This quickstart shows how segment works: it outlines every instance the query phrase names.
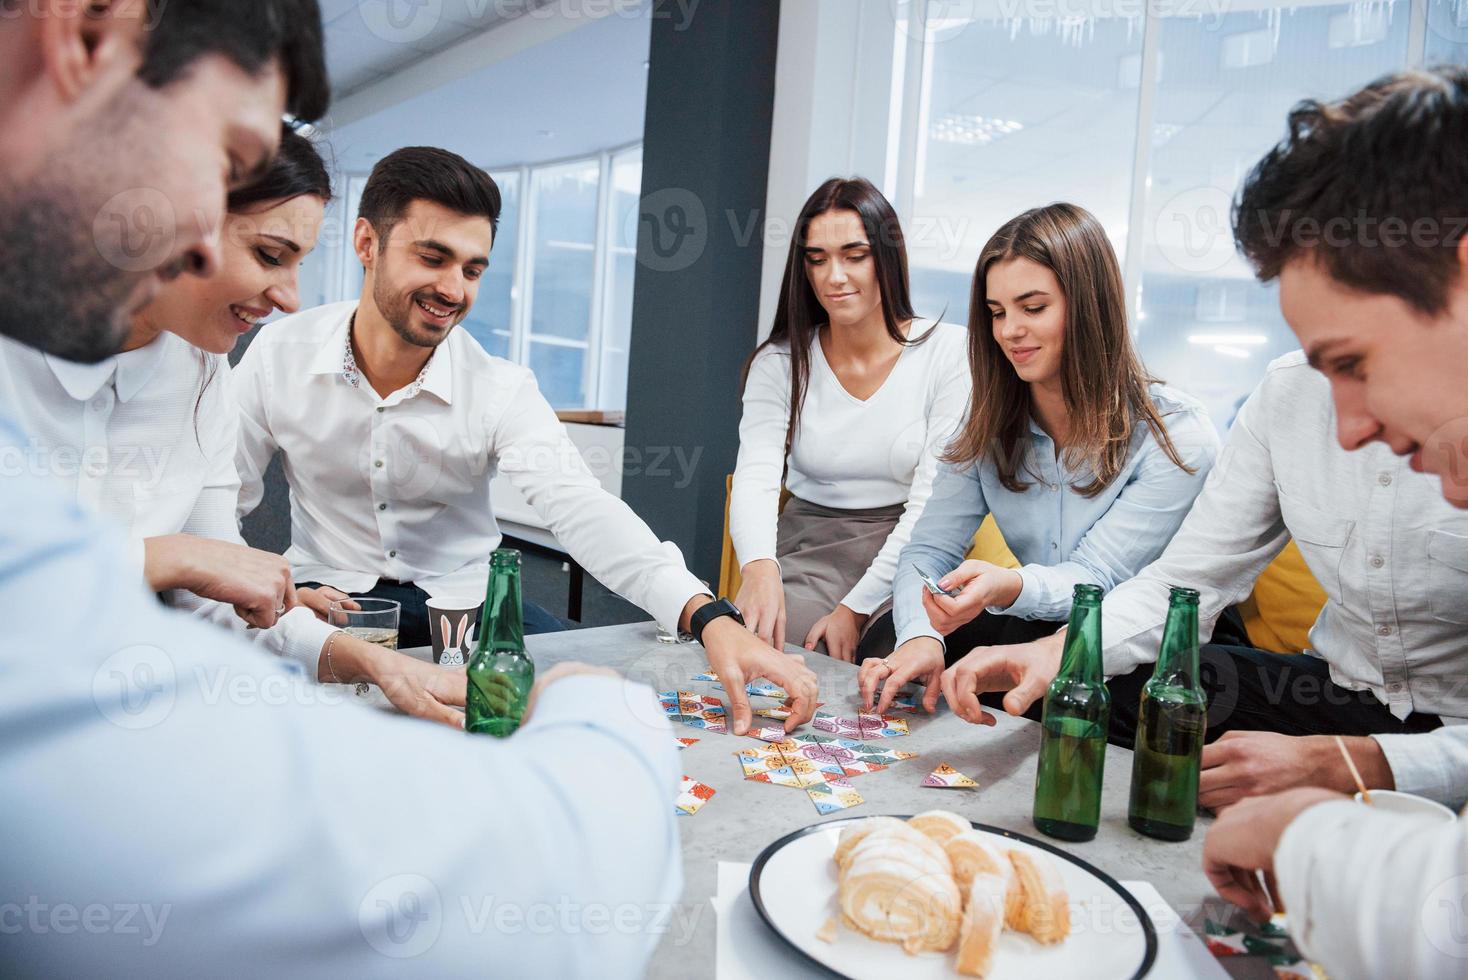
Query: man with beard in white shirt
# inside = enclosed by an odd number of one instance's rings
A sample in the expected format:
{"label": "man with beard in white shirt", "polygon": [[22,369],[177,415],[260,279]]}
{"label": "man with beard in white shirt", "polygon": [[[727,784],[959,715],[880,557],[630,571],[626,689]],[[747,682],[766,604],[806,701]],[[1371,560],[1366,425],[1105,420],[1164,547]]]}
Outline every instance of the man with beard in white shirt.
{"label": "man with beard in white shirt", "polygon": [[[263,327],[234,371],[242,422],[237,460],[241,478],[240,516],[259,504],[264,470],[278,450],[290,488],[292,544],[286,554],[298,585],[312,585],[318,598],[375,597],[403,603],[400,643],[409,647],[428,643],[426,600],[431,596],[484,594],[490,554],[501,540],[491,501],[490,480],[497,471],[508,475],[571,556],[609,588],[650,612],[665,629],[693,632],[729,694],[733,731],[743,735],[752,720],[744,683],[758,676],[772,680],[794,696],[787,731],[812,718],[817,681],[805,664],[756,639],[729,600],[716,600],[687,570],[675,545],[660,541],[630,507],[600,487],[527,369],[490,355],[459,326],[472,307],[492,252],[501,194],[489,174],[455,154],[433,147],[408,147],[379,160],[364,189],[351,243],[365,275],[360,299],[307,310]],[[552,617],[526,603],[527,632],[557,627]]]}

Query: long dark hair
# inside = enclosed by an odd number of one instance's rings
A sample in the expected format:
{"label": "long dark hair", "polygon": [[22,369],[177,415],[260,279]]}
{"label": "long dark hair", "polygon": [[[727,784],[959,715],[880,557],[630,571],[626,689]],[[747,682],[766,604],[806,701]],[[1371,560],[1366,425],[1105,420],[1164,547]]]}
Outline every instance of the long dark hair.
{"label": "long dark hair", "polygon": [[1065,450],[1068,465],[1084,460],[1095,470],[1095,480],[1072,490],[1091,498],[1114,481],[1124,465],[1136,423],[1144,423],[1172,462],[1188,472],[1150,396],[1148,386],[1154,382],[1134,350],[1127,325],[1125,295],[1118,261],[1099,221],[1086,209],[1067,203],[1056,203],[1023,212],[1003,225],[985,244],[976,266],[971,294],[969,355],[973,386],[968,419],[942,459],[955,464],[971,463],[992,453],[1000,483],[1015,493],[1028,488],[1019,475],[1031,409],[1030,386],[1020,378],[994,338],[986,286],[987,273],[994,264],[1022,256],[1053,271],[1067,302],[1061,365],[1062,390],[1070,421],[1070,443]]}
{"label": "long dark hair", "polygon": [[[227,198],[227,211],[233,214],[248,213],[263,204],[275,205],[303,195],[317,196],[325,206],[332,199],[332,184],[325,162],[315,143],[287,124],[283,124],[279,147],[268,169],[254,181],[231,192]],[[202,381],[195,405],[196,439],[197,435],[197,413],[207,389],[214,379],[215,361],[200,350]],[[241,352],[244,345],[236,345]]]}
{"label": "long dark hair", "polygon": [[799,213],[784,272],[779,302],[769,337],[758,346],[742,368],[741,391],[756,356],[769,345],[787,344],[791,360],[790,410],[785,442],[785,455],[788,460],[809,382],[811,344],[828,317],[810,284],[804,265],[810,224],[818,215],[841,210],[853,211],[860,217],[871,249],[887,335],[900,344],[914,347],[932,335],[932,330],[916,340],[908,340],[901,328],[915,317],[911,302],[905,241],[896,212],[879,190],[864,177],[830,178],[811,195]]}

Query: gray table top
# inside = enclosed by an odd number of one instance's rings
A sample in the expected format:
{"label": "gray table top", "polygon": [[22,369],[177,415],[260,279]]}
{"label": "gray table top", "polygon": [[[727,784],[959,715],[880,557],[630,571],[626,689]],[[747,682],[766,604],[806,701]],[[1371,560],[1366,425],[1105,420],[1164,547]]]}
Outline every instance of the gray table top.
{"label": "gray table top", "polygon": [[[1034,778],[1040,731],[1036,724],[999,713],[997,728],[968,725],[941,706],[938,715],[906,714],[911,734],[881,743],[920,755],[883,771],[851,777],[865,804],[822,817],[803,791],[745,780],[734,752],[754,744],[753,739],[675,725],[675,734],[700,740],[679,754],[684,773],[713,787],[716,793],[695,815],[679,818],[684,866],[684,891],[677,914],[694,927],[670,929],[648,969],[651,977],[684,977],[696,963],[696,975],[712,975],[715,956],[716,917],[710,901],[716,891],[718,861],[752,862],[766,845],[787,833],[817,822],[851,816],[914,813],[939,808],[1031,836],[1040,836],[1031,823]],[[1204,913],[1217,920],[1225,909],[1200,870],[1206,817],[1186,843],[1164,843],[1135,834],[1126,822],[1132,752],[1108,746],[1101,826],[1095,840],[1062,846],[1119,880],[1150,881],[1188,924],[1201,932]],[[682,689],[727,698],[708,683],[691,681],[708,667],[700,647],[658,643],[655,623],[644,623],[530,636],[526,643],[540,670],[565,659],[607,665],[659,691]],[[856,667],[824,656],[808,654],[806,661],[819,677],[825,710],[851,714],[857,705]],[[980,782],[978,790],[951,790],[920,787],[921,779],[943,762]],[[755,706],[776,704],[768,699],[755,699]]]}

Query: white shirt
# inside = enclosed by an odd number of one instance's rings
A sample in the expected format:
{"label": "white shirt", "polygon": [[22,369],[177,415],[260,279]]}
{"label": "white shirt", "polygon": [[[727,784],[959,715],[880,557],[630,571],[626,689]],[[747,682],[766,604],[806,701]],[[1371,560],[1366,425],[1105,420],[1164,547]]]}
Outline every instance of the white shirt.
{"label": "white shirt", "polygon": [[264,470],[279,449],[291,491],[292,544],[287,553],[297,581],[319,581],[350,593],[368,590],[381,578],[415,583],[430,595],[482,595],[488,579],[488,557],[502,539],[491,504],[490,481],[497,471],[506,473],[569,554],[606,586],[649,612],[666,629],[674,631],[687,600],[708,590],[687,570],[675,545],[660,541],[626,504],[600,487],[527,369],[487,354],[465,330],[456,329],[436,348],[416,382],[382,399],[353,367],[347,329],[358,304],[353,300],[303,312],[262,327],[235,370],[235,392],[240,408],[239,472],[241,516],[259,504]]}
{"label": "white shirt", "polygon": [[[30,434],[25,466],[54,478],[70,499],[119,528],[128,537],[128,555],[135,579],[143,576],[145,538],[182,533],[243,544],[235,517],[239,483],[234,464],[238,415],[231,395],[229,369],[224,358],[204,353],[166,332],[145,346],[88,366],[56,358],[6,338],[0,338],[0,403]],[[314,679],[321,650],[332,629],[303,607],[286,614],[271,630],[250,630],[250,637],[275,652],[293,657]],[[248,627],[230,606],[175,589],[165,595],[168,602],[222,626],[244,632]],[[11,475],[17,462],[0,461],[0,474]]]}
{"label": "white shirt", "polygon": [[1321,965],[1333,980],[1392,977],[1420,980],[1462,980],[1468,967],[1468,818],[1442,823],[1382,812],[1353,801],[1322,803],[1304,810],[1286,829],[1274,853],[1274,871],[1281,899],[1288,912],[1289,931],[1301,953]]}
{"label": "white shirt", "polygon": [[[1435,479],[1413,472],[1381,443],[1348,453],[1337,443],[1329,382],[1297,352],[1276,360],[1239,412],[1224,449],[1202,493],[1164,553],[1133,580],[1117,587],[1102,604],[1105,672],[1114,676],[1156,659],[1171,584],[1198,588],[1200,631],[1207,636],[1224,608],[1247,597],[1259,574],[1293,537],[1328,599],[1310,633],[1310,654],[1327,660],[1334,683],[1353,691],[1369,691],[1400,719],[1417,710],[1457,719],[1468,712],[1468,514],[1445,503]],[[1464,761],[1467,726],[1450,726],[1426,735],[1375,735],[1391,765],[1398,789],[1432,795],[1447,802],[1468,797],[1468,766],[1452,777],[1451,760]]]}
{"label": "white shirt", "polygon": [[929,334],[927,341],[902,350],[886,381],[869,397],[861,401],[845,389],[826,359],[818,337],[811,342],[809,380],[786,471],[785,441],[790,409],[791,362],[788,345],[770,345],[753,360],[744,393],[739,452],[731,493],[729,532],[740,565],[759,559],[775,559],[780,482],[801,500],[836,509],[863,509],[906,504],[901,517],[865,573],[841,602],[856,613],[870,614],[890,597],[898,557],[929,497],[937,459],[967,412],[971,389],[967,355],[967,330],[954,324],[914,320],[909,334],[913,339]]}
{"label": "white shirt", "polygon": [[[331,697],[334,688],[301,682],[280,660],[161,606],[129,577],[121,540],[43,478],[24,474],[0,482],[0,618],[8,630],[0,654],[0,809],[5,815],[0,861],[0,956],[8,976],[209,976],[226,970],[305,978],[483,977],[487,970],[526,976],[640,977],[681,890],[681,869],[674,807],[680,769],[667,722],[648,688],[607,677],[570,677],[545,689],[527,725],[508,741],[469,735]],[[0,420],[0,457],[24,450],[25,436]]]}

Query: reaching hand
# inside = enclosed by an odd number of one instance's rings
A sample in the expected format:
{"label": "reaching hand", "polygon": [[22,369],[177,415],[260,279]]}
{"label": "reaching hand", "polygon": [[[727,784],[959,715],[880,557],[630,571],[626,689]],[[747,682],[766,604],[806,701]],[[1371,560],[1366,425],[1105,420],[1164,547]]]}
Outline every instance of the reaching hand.
{"label": "reaching hand", "polygon": [[259,628],[272,628],[281,615],[298,604],[289,564],[280,556],[223,540],[176,533],[145,539],[145,574],[152,590],[182,589],[231,606],[246,623]]}
{"label": "reaching hand", "polygon": [[939,586],[944,589],[961,588],[960,594],[952,598],[942,595],[935,595],[924,586],[921,591],[923,603],[931,624],[936,631],[945,636],[976,618],[990,606],[1005,607],[1011,605],[1020,594],[1022,582],[1018,572],[982,560],[968,559],[938,581]]}
{"label": "reaching hand", "polygon": [[[1203,748],[1199,786],[1199,804],[1216,812],[1247,797],[1276,793],[1303,786],[1314,786],[1338,790],[1354,789],[1354,782],[1331,736],[1293,736],[1261,731],[1230,731]],[[1353,737],[1345,740],[1368,788],[1391,788],[1394,784],[1391,769],[1378,743],[1370,737]]]}
{"label": "reaching hand", "polygon": [[786,615],[784,592],[778,565],[774,560],[763,559],[749,562],[741,570],[741,586],[734,602],[744,619],[746,628],[766,645],[778,650],[784,650]]}
{"label": "reaching hand", "polygon": [[343,602],[345,609],[360,609],[360,605],[344,592],[327,585],[323,585],[315,588],[296,588],[296,597],[299,604],[310,608],[317,618],[328,623],[331,603],[338,601]]}
{"label": "reaching hand", "polygon": [[847,663],[853,662],[862,629],[868,618],[865,614],[856,613],[843,604],[837,604],[833,612],[817,621],[805,639],[804,648],[812,652],[817,644],[824,638],[829,656]]}
{"label": "reaching hand", "polygon": [[940,642],[930,637],[922,636],[908,641],[886,658],[869,658],[861,664],[859,675],[859,689],[862,705],[868,711],[873,710],[873,699],[879,683],[882,693],[875,709],[878,714],[884,714],[904,685],[915,679],[925,684],[922,706],[930,713],[935,712],[941,692],[941,679],[944,668],[944,648]]}
{"label": "reaching hand", "polygon": [[1058,634],[1037,641],[998,647],[977,647],[944,672],[942,679],[943,694],[950,708],[962,719],[973,724],[996,725],[997,720],[980,706],[979,695],[988,692],[1007,691],[1003,701],[1004,710],[1012,716],[1021,716],[1042,696],[1059,671],[1064,636]]}
{"label": "reaching hand", "polygon": [[[1242,800],[1222,812],[1209,830],[1204,843],[1203,870],[1220,896],[1238,906],[1257,922],[1267,921],[1275,911],[1282,911],[1273,882],[1273,858],[1284,831],[1302,810],[1319,803],[1348,798],[1329,790],[1307,787],[1281,793]],[[1257,872],[1264,872],[1265,883],[1260,882]]]}
{"label": "reaching hand", "polygon": [[781,686],[789,696],[787,707],[790,712],[783,726],[787,733],[813,719],[818,691],[818,678],[804,663],[804,658],[797,654],[785,654],[763,643],[753,634],[728,617],[712,620],[704,629],[703,642],[711,669],[716,672],[729,699],[729,718],[731,730],[736,735],[746,735],[753,720],[745,686],[754,678],[765,678]]}

